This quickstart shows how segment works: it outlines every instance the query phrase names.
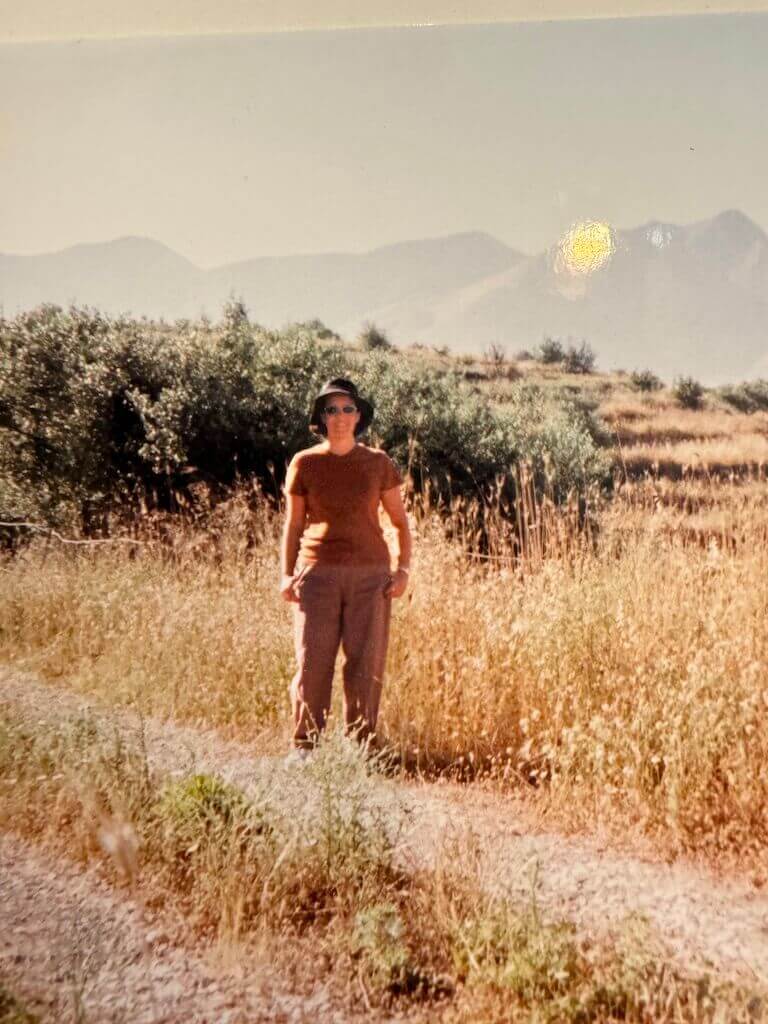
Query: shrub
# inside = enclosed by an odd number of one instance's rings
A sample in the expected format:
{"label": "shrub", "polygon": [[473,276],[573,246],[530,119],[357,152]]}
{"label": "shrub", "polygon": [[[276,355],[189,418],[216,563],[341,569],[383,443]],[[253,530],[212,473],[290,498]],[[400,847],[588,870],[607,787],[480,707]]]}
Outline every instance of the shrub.
{"label": "shrub", "polygon": [[393,347],[391,342],[385,332],[370,321],[366,321],[364,325],[358,340],[361,347],[364,351],[384,350],[388,350]]}
{"label": "shrub", "polygon": [[[320,344],[305,325],[295,324],[275,333],[235,318],[224,330],[199,321],[180,328],[105,317],[97,312],[49,305],[0,323],[0,516],[17,521],[29,516],[58,526],[78,524],[85,534],[107,533],[112,512],[127,515],[145,505],[175,511],[185,503],[194,505],[193,484],[204,479],[214,499],[244,476],[257,479],[265,492],[277,499],[289,457],[309,444],[308,411],[320,384],[331,377],[350,374],[377,407],[371,435],[405,466],[413,467],[418,488],[429,478],[442,493],[478,495],[528,451],[531,427],[495,410],[485,395],[471,393],[457,368],[439,371],[387,350],[370,350],[361,368],[335,343]],[[575,457],[576,434],[564,446],[560,431],[581,433],[585,416],[569,401],[550,400],[539,409],[533,456],[541,469],[548,444],[557,479],[575,479],[572,459],[591,466],[595,438],[587,431],[591,452]],[[510,366],[506,376],[515,377],[518,368]]]}
{"label": "shrub", "polygon": [[365,962],[367,978],[378,988],[396,994],[413,993],[420,989],[428,991],[431,979],[418,966],[407,945],[407,926],[399,909],[394,902],[374,904],[359,911],[355,915],[350,945],[352,956]]}
{"label": "shrub", "polygon": [[471,916],[460,924],[462,942],[456,944],[454,958],[459,979],[470,985],[483,983],[508,989],[530,1006],[567,995],[570,980],[577,975],[579,968],[579,953],[574,926],[569,923],[543,928],[535,909],[520,915],[501,902],[495,905],[490,901],[485,915]]}
{"label": "shrub", "polygon": [[332,339],[336,341],[341,341],[340,335],[325,325],[323,321],[317,318],[314,318],[307,321],[300,322],[296,325],[305,329],[313,333],[318,339],[323,340]]}
{"label": "shrub", "polygon": [[733,386],[726,386],[719,389],[718,393],[722,400],[741,412],[750,414],[755,412],[768,410],[768,380],[759,379],[751,382],[746,382]]}
{"label": "shrub", "polygon": [[490,376],[497,379],[516,380],[520,379],[522,375],[515,364],[507,361],[506,351],[503,346],[495,344],[490,344],[483,353],[486,363],[490,364]]}
{"label": "shrub", "polygon": [[247,308],[242,299],[236,299],[233,295],[224,305],[222,313],[222,322],[225,328],[230,331],[234,331],[249,326],[249,318]]}
{"label": "shrub", "polygon": [[529,350],[524,348],[517,351],[514,357],[517,362],[533,361],[535,359],[535,355]]}
{"label": "shrub", "polygon": [[556,500],[562,500],[571,488],[581,493],[590,483],[600,482],[607,483],[610,461],[600,445],[611,439],[587,402],[572,392],[548,390],[537,384],[520,381],[510,388],[500,415],[510,436],[514,437],[520,456],[533,465],[539,487],[547,483]]}
{"label": "shrub", "polygon": [[472,392],[463,382],[462,372],[440,373],[428,365],[419,366],[401,357],[392,358],[382,353],[372,353],[358,375],[358,384],[363,394],[371,395],[375,403],[374,437],[402,466],[409,466],[418,487],[429,477],[441,491],[459,493],[475,491],[493,478],[498,469],[508,465],[515,456],[514,443],[506,436],[487,398]]}
{"label": "shrub", "polygon": [[636,390],[643,392],[652,392],[660,390],[663,386],[661,379],[649,369],[633,371],[630,376],[630,382],[632,387]]}
{"label": "shrub", "polygon": [[570,344],[564,354],[563,361],[563,368],[567,373],[584,374],[589,374],[593,372],[596,360],[596,356],[591,347],[586,341],[582,341],[578,347],[572,344]]}
{"label": "shrub", "polygon": [[569,396],[551,395],[521,382],[511,384],[502,409],[494,408],[485,395],[475,393],[464,384],[461,372],[441,375],[429,367],[416,367],[403,357],[393,358],[371,355],[361,373],[359,384],[362,392],[376,397],[375,439],[398,461],[409,468],[418,489],[427,477],[440,494],[477,496],[493,484],[500,474],[508,474],[519,457],[528,458],[543,481],[546,461],[558,494],[604,477],[605,461],[591,432],[599,429],[594,418]]}
{"label": "shrub", "polygon": [[314,338],[296,326],[277,334],[241,322],[221,332],[199,322],[184,332],[169,332],[126,319],[113,320],[88,310],[46,305],[0,323],[0,514],[25,513],[55,524],[79,520],[84,532],[91,533],[111,507],[136,505],[147,494],[161,507],[174,508],[174,493],[200,477],[213,484],[230,485],[241,475],[254,475],[274,488],[270,465],[280,467],[308,438],[306,421],[296,411],[308,409],[319,384],[347,368],[343,350],[337,345],[318,346]]}
{"label": "shrub", "polygon": [[673,385],[673,394],[676,400],[681,407],[691,409],[698,409],[702,406],[703,400],[704,390],[701,384],[696,380],[689,376],[683,376],[676,379]]}
{"label": "shrub", "polygon": [[490,364],[497,371],[501,369],[506,361],[506,351],[503,345],[492,343],[487,346],[483,352],[483,356],[486,362]]}
{"label": "shrub", "polygon": [[558,340],[550,337],[545,337],[539,347],[538,353],[538,357],[541,362],[545,364],[552,364],[561,362],[564,359],[565,353],[562,343]]}
{"label": "shrub", "polygon": [[176,831],[189,838],[201,828],[207,830],[230,826],[234,820],[248,810],[248,804],[241,791],[214,776],[206,774],[197,774],[180,781],[169,783],[159,799],[158,813]]}

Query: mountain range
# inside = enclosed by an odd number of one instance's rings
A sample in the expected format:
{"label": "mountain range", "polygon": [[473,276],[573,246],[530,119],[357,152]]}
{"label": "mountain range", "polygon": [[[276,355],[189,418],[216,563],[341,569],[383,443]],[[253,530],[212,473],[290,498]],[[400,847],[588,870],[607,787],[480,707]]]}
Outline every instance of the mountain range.
{"label": "mountain range", "polygon": [[480,231],[382,246],[365,253],[306,254],[253,259],[204,270],[155,240],[130,236],[103,243],[76,245],[54,253],[35,255],[0,254],[0,303],[6,318],[45,302],[94,306],[111,315],[122,313],[169,320],[207,315],[216,320],[231,294],[243,299],[253,320],[270,327],[317,318],[345,337],[355,337],[365,319],[386,330],[395,343],[446,345],[454,351],[481,352],[492,342],[509,351],[534,347],[546,336],[590,342],[602,369],[648,367],[667,379],[685,373],[711,385],[768,375],[768,235],[739,210],[726,210],[711,218],[686,225],[652,221],[634,228],[612,230],[613,253],[603,266],[585,275],[562,268],[557,241],[541,253],[527,255]]}

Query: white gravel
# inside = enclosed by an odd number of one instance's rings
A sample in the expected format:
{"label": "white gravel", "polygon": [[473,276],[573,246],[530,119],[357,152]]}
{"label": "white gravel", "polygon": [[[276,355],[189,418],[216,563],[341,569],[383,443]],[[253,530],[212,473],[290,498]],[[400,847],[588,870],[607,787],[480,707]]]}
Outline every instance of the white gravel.
{"label": "white gravel", "polygon": [[246,973],[245,978],[218,968],[199,953],[172,944],[159,920],[148,921],[142,907],[125,893],[111,888],[92,872],[56,860],[14,836],[0,835],[0,975],[12,993],[44,1020],[62,1024],[240,1024],[262,1022],[301,1024],[320,1020],[339,1022],[350,1019],[334,1010],[322,992],[310,999],[281,992],[268,976]]}

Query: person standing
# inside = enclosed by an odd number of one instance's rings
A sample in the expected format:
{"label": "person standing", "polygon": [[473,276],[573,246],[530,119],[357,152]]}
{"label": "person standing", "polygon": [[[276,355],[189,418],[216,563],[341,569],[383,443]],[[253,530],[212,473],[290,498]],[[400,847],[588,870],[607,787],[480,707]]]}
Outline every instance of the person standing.
{"label": "person standing", "polygon": [[[290,686],[294,728],[291,742],[297,757],[304,757],[315,746],[325,726],[330,704],[335,660],[340,646],[343,652],[343,702],[345,731],[368,743],[375,735],[390,629],[391,601],[405,594],[410,569],[411,535],[400,489],[403,480],[397,466],[385,452],[358,441],[373,419],[373,407],[347,378],[335,378],[327,382],[316,397],[309,417],[310,430],[322,439],[315,446],[297,453],[290,461],[285,481],[286,515],[281,543],[280,596],[294,606],[294,642],[297,667]],[[378,519],[381,504],[398,533],[397,569],[391,570],[391,556]]]}

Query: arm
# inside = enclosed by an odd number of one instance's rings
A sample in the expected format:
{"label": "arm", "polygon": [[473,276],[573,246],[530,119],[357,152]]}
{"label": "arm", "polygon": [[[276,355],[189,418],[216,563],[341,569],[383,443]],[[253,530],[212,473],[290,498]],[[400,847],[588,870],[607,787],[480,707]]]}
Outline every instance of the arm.
{"label": "arm", "polygon": [[292,589],[295,564],[305,523],[306,513],[306,501],[304,496],[287,493],[286,498],[286,517],[281,539],[280,562],[280,590],[282,598],[289,602],[298,602],[298,597]]}
{"label": "arm", "polygon": [[384,508],[398,535],[398,568],[385,593],[389,596],[394,597],[402,596],[406,589],[408,581],[408,572],[410,565],[412,542],[407,513],[403,504],[399,485],[382,492],[381,499]]}

